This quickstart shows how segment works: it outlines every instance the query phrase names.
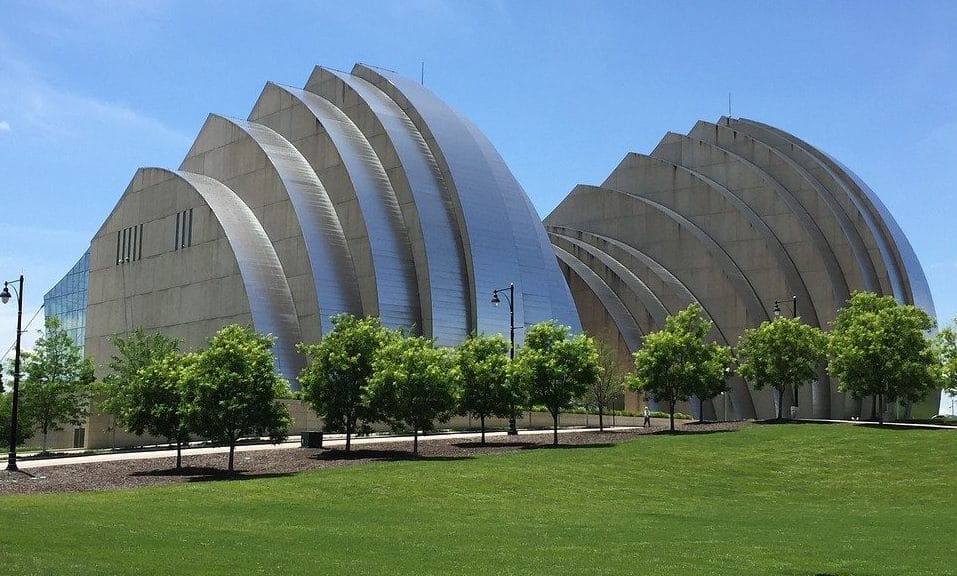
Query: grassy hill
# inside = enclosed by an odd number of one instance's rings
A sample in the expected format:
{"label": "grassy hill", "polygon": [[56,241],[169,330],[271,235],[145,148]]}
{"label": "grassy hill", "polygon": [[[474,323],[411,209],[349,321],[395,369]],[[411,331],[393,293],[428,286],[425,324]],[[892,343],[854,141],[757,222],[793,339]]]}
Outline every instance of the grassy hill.
{"label": "grassy hill", "polygon": [[885,429],[836,425],[755,425],[738,432],[650,436],[614,446],[542,449],[498,456],[453,460],[400,461],[281,477],[97,493],[0,497],[0,573],[9,574],[617,574],[786,574],[935,575],[956,573],[957,435],[952,431]]}

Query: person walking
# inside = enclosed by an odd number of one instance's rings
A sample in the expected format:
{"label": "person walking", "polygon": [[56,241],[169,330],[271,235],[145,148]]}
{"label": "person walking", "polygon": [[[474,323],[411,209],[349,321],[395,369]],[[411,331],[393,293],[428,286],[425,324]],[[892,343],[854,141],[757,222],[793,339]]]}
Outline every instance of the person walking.
{"label": "person walking", "polygon": [[650,411],[647,405],[644,407],[643,414],[644,418],[643,423],[643,427],[649,427],[651,426],[650,417]]}

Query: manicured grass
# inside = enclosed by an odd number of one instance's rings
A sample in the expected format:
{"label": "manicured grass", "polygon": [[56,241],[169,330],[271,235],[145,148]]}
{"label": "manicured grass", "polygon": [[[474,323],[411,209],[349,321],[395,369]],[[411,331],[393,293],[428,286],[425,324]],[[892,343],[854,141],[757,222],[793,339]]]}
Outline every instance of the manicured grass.
{"label": "manicured grass", "polygon": [[0,503],[0,573],[9,574],[611,574],[848,574],[955,574],[957,526],[952,520],[957,491],[957,435],[950,431],[883,429],[830,425],[756,425],[739,432],[650,437],[610,447],[542,449],[476,459],[401,461],[275,478],[205,483],[104,493],[2,497]]}

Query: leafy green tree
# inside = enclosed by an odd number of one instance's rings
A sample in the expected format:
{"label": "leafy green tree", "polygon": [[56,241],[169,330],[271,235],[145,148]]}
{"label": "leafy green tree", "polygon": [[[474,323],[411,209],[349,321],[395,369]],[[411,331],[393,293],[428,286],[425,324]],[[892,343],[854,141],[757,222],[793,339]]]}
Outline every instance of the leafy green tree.
{"label": "leafy green tree", "polygon": [[128,384],[131,402],[120,416],[128,429],[138,435],[145,433],[166,438],[169,443],[177,445],[176,469],[181,471],[182,463],[181,452],[182,446],[188,442],[190,437],[190,429],[187,413],[184,378],[190,366],[196,359],[195,355],[180,356],[174,353],[169,353],[164,356],[154,358],[149,365],[139,369]]}
{"label": "leafy green tree", "polygon": [[582,334],[571,336],[569,327],[560,325],[551,320],[533,325],[528,329],[523,346],[516,355],[514,370],[519,382],[525,386],[532,403],[545,405],[553,419],[553,444],[558,445],[558,418],[561,411],[570,407],[573,401],[581,397],[599,376],[598,355],[594,341],[589,336]]}
{"label": "leafy green tree", "polygon": [[668,403],[671,431],[675,430],[674,415],[677,402],[687,400],[694,395],[710,398],[725,388],[726,369],[731,363],[730,348],[705,341],[713,322],[701,317],[701,307],[692,303],[685,309],[665,319],[665,327],[646,336],[640,349],[634,353],[636,373],[631,383],[632,388],[642,391],[658,401]]}
{"label": "leafy green tree", "polygon": [[597,408],[599,417],[599,429],[603,433],[603,414],[610,407],[612,402],[621,397],[625,389],[626,371],[621,367],[616,352],[606,344],[600,342],[597,346],[598,376],[587,389],[583,399],[585,403]]}
{"label": "leafy green tree", "polygon": [[796,398],[800,385],[816,379],[819,365],[827,358],[827,336],[818,328],[802,323],[797,319],[778,316],[772,320],[763,322],[759,327],[747,330],[741,337],[737,347],[738,373],[750,382],[756,390],[771,385],[778,393],[778,420],[783,419],[784,392],[788,386],[792,386]]}
{"label": "leafy green tree", "polygon": [[374,372],[366,392],[370,405],[376,413],[397,428],[405,425],[414,431],[413,455],[418,456],[418,432],[432,430],[435,421],[448,421],[457,406],[458,389],[452,357],[448,350],[435,348],[429,339],[414,336],[393,338],[380,349],[373,362]]}
{"label": "leafy green tree", "polygon": [[185,411],[192,430],[214,442],[225,444],[229,446],[228,471],[233,471],[235,445],[240,438],[251,434],[266,435],[276,444],[286,438],[291,421],[287,408],[276,401],[287,391],[287,384],[274,370],[273,337],[256,333],[248,326],[228,325],[219,330],[208,342],[207,350],[186,357],[184,374],[185,394]]}
{"label": "leafy green tree", "polygon": [[[127,338],[116,336],[110,339],[116,350],[108,366],[109,372],[102,380],[101,392],[104,397],[100,404],[100,409],[113,416],[115,425],[141,435],[151,429],[150,420],[158,389],[168,388],[166,380],[153,386],[147,382],[143,382],[139,372],[149,367],[156,361],[177,352],[179,340],[160,333],[147,334],[142,328],[137,328]],[[154,434],[168,438],[172,443],[176,435]]]}
{"label": "leafy green tree", "polygon": [[[12,391],[0,392],[0,448],[9,448],[10,430],[12,415]],[[23,417],[23,410],[21,404],[20,413],[17,424],[17,442],[20,446],[34,435],[34,428],[27,418]]]}
{"label": "leafy green tree", "polygon": [[299,351],[310,357],[310,362],[299,375],[305,398],[319,417],[323,419],[325,430],[346,433],[346,452],[350,451],[352,435],[356,433],[361,422],[367,422],[375,419],[365,397],[365,390],[373,372],[373,359],[380,348],[391,338],[395,337],[394,333],[381,326],[377,318],[366,318],[360,319],[348,314],[340,314],[332,317],[333,329],[316,344],[299,344]]}
{"label": "leafy green tree", "polygon": [[[951,395],[957,395],[957,331],[953,325],[946,327],[940,331],[935,339],[935,344],[940,357],[942,368],[942,378],[943,386]],[[957,324],[957,318],[954,323]]]}
{"label": "leafy green tree", "polygon": [[456,348],[454,356],[454,360],[462,384],[461,411],[480,420],[481,430],[481,444],[485,445],[486,418],[494,416],[507,419],[511,414],[513,407],[521,403],[521,395],[509,373],[509,360],[507,354],[510,345],[501,335],[487,336],[479,336],[473,334]]}
{"label": "leafy green tree", "polygon": [[893,297],[856,291],[832,323],[829,346],[830,363],[828,367],[830,374],[839,378],[839,389],[850,392],[860,398],[870,395],[875,399],[874,411],[882,425],[887,401],[916,402],[941,385],[939,356],[926,334],[936,324],[925,311],[912,305],[899,305]]}
{"label": "leafy green tree", "polygon": [[23,370],[26,376],[22,383],[20,394],[25,420],[38,428],[42,435],[42,451],[46,451],[49,431],[63,430],[63,424],[81,425],[87,415],[93,390],[94,370],[92,360],[83,356],[81,350],[62,327],[57,317],[46,317],[44,335],[38,339],[32,351],[23,353]]}

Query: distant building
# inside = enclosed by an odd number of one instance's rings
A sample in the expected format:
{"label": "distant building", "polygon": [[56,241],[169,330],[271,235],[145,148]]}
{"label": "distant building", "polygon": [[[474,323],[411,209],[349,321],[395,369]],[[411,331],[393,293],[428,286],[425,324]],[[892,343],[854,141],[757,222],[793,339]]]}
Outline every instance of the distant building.
{"label": "distant building", "polygon": [[[601,186],[578,186],[543,222],[500,156],[479,129],[415,81],[384,70],[357,64],[349,74],[317,66],[302,89],[267,83],[247,120],[210,115],[178,169],[141,168],[92,240],[89,251],[46,298],[47,313],[60,316],[102,368],[114,352],[109,338],[140,327],[180,338],[185,349],[201,347],[218,328],[229,323],[249,324],[276,337],[277,367],[293,386],[303,362],[294,345],[319,340],[337,312],[379,316],[384,324],[420,333],[443,345],[455,345],[472,332],[508,334],[508,312],[490,305],[491,291],[514,284],[517,337],[521,342],[523,327],[550,318],[608,341],[627,366],[643,335],[661,326],[666,315],[696,301],[715,322],[714,339],[732,345],[741,333],[771,316],[775,300],[789,314],[794,294],[802,320],[825,327],[852,290],[867,289],[934,310],[924,276],[905,238],[876,196],[848,170],[804,142],[773,128],[745,120],[722,119],[716,124],[699,122],[688,136],[668,134],[650,156],[629,154]],[[826,379],[801,391],[801,415],[826,417],[864,414],[868,407],[845,397]],[[763,418],[774,414],[774,399],[737,381],[730,396],[730,416]],[[106,445],[108,421],[100,416],[91,419],[87,445]],[[721,411],[705,401],[704,417],[721,417]]]}

